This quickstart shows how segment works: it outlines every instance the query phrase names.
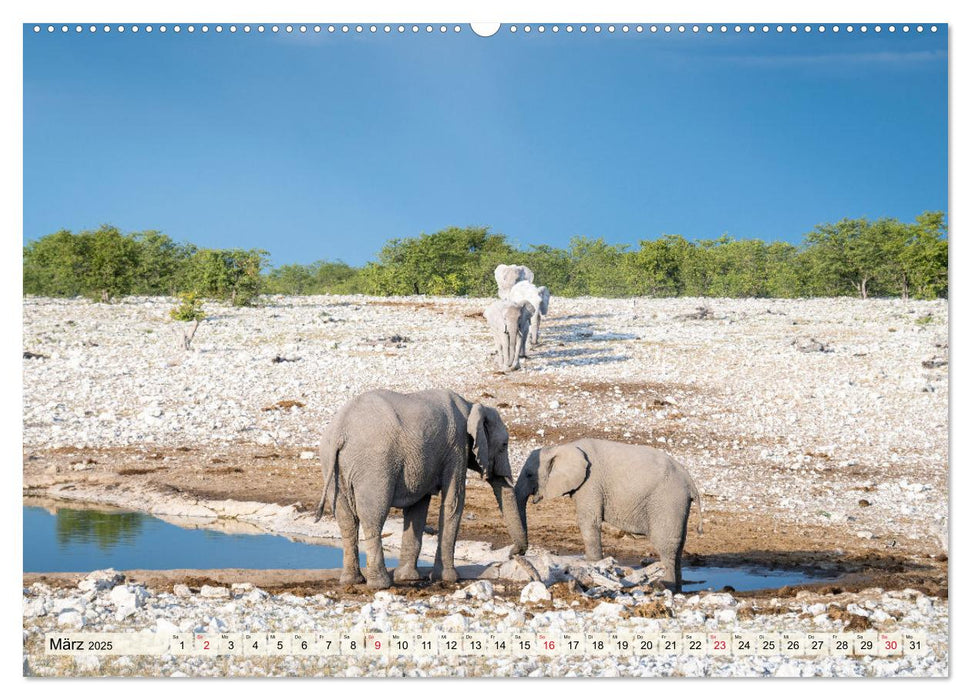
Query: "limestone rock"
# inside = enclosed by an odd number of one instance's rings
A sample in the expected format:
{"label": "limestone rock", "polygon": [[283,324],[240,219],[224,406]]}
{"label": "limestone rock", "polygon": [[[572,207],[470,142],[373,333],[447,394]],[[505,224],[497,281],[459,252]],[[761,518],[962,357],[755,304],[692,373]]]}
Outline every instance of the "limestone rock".
{"label": "limestone rock", "polygon": [[84,577],[78,584],[78,589],[85,592],[107,590],[111,589],[120,584],[125,580],[125,576],[113,569],[109,569],[94,571]]}
{"label": "limestone rock", "polygon": [[533,603],[552,600],[552,596],[547,588],[542,582],[536,581],[530,581],[522,590],[520,597],[520,603]]}
{"label": "limestone rock", "polygon": [[223,586],[218,586],[202,585],[200,592],[200,596],[204,598],[230,598],[230,593],[229,589]]}

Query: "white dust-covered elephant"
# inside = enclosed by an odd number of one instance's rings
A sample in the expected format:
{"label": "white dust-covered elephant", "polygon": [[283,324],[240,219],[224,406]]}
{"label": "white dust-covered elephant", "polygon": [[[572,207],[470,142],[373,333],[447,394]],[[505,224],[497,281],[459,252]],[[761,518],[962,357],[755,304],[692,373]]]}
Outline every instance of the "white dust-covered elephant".
{"label": "white dust-covered elephant", "polygon": [[548,314],[550,295],[549,290],[544,286],[538,287],[531,282],[522,281],[516,283],[511,289],[508,296],[508,300],[518,304],[529,303],[533,308],[533,313],[530,320],[529,339],[529,345],[534,346],[538,344],[540,323],[541,317]]}
{"label": "white dust-covered elephant", "polygon": [[522,265],[511,265],[499,264],[495,270],[495,277],[498,287],[498,296],[502,299],[507,299],[509,292],[516,283],[522,281],[533,282],[534,278],[534,272],[527,267]]}

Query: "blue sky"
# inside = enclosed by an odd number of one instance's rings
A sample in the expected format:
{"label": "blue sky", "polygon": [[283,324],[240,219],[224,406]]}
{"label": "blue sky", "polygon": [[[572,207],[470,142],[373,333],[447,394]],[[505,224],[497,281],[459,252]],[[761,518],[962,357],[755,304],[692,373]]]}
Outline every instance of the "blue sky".
{"label": "blue sky", "polygon": [[451,226],[485,225],[519,243],[563,246],[576,234],[632,244],[670,232],[692,239],[721,236],[798,242],[817,223],[858,216],[912,219],[924,210],[947,210],[947,40],[944,26],[937,33],[685,34],[500,34],[485,40],[472,34],[308,35],[165,33],[36,34],[24,27],[24,241],[64,228],[76,231],[108,222],[127,230],[159,229],[176,239],[205,246],[265,248],[275,265],[335,258],[358,265],[372,258],[386,240]]}

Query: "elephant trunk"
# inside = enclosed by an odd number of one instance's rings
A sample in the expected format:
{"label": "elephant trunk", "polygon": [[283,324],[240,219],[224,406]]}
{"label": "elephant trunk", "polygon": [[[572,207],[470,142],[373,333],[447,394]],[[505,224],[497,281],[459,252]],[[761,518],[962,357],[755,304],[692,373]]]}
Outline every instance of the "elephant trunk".
{"label": "elephant trunk", "polygon": [[513,554],[524,554],[528,546],[525,509],[525,498],[520,502],[513,488],[503,479],[498,479],[492,482],[494,493],[505,523],[513,542]]}

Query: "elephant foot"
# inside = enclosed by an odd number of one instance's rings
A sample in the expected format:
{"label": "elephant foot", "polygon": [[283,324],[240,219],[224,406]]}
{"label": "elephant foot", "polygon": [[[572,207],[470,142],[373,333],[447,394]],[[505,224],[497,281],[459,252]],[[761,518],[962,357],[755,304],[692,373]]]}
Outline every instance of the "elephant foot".
{"label": "elephant foot", "polygon": [[348,572],[346,571],[341,574],[340,583],[344,586],[364,583],[365,579],[359,570],[354,572]]}
{"label": "elephant foot", "polygon": [[366,583],[368,588],[377,590],[390,588],[392,582],[391,578],[387,571],[374,574],[368,574],[366,578]]}
{"label": "elephant foot", "polygon": [[514,544],[510,550],[509,559],[513,559],[515,556],[524,555],[528,549],[528,545],[522,544]]}
{"label": "elephant foot", "polygon": [[423,580],[416,567],[412,566],[399,566],[394,571],[393,579],[396,583],[403,582],[410,582]]}
{"label": "elephant foot", "polygon": [[433,572],[433,579],[437,579],[447,583],[454,583],[458,581],[459,577],[457,571],[453,566],[448,568],[436,569]]}

